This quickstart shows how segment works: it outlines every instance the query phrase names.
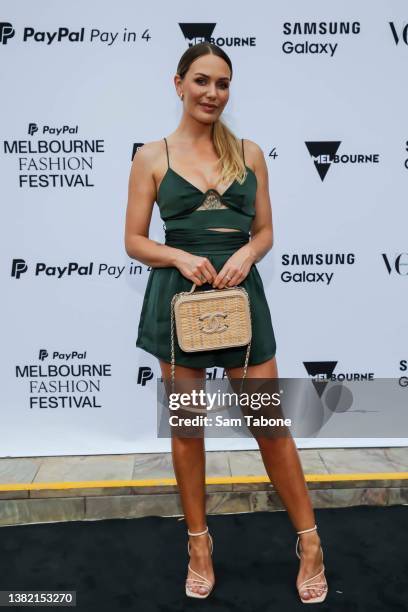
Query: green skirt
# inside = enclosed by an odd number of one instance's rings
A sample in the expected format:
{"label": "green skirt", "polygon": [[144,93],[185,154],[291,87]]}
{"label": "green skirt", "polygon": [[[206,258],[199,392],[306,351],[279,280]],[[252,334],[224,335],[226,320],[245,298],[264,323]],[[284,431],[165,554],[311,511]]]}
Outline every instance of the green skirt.
{"label": "green skirt", "polygon": [[[174,294],[183,291],[189,291],[192,287],[192,282],[185,277],[174,267],[151,268],[148,279],[141,311],[136,345],[165,362],[171,363],[171,301]],[[208,257],[218,273],[229,257],[250,240],[246,232],[222,232],[207,230],[175,229],[166,231],[166,245],[182,249],[196,255]],[[276,344],[269,307],[267,302],[261,277],[255,264],[253,264],[248,275],[239,285],[245,288],[249,296],[251,313],[252,339],[248,365],[259,364],[273,357],[276,352]],[[221,367],[226,368],[244,366],[247,346],[195,352],[184,352],[178,345],[175,330],[175,364],[195,368]],[[213,285],[206,283],[196,288],[197,291],[211,290]]]}

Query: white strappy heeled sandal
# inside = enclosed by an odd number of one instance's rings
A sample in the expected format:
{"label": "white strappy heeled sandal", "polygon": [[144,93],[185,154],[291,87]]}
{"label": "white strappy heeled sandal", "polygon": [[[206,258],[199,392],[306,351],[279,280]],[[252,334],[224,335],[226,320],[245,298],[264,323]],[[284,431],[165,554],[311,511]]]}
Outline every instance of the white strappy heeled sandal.
{"label": "white strappy heeled sandal", "polygon": [[[187,596],[197,598],[207,598],[213,589],[215,583],[211,583],[210,581],[200,574],[191,568],[189,563],[188,568],[192,573],[196,574],[200,578],[193,578],[191,577],[186,579],[186,585],[185,591]],[[205,530],[201,532],[193,533],[188,530],[188,535],[193,536],[197,536],[202,535],[208,532],[208,535],[210,539],[211,549],[211,556],[213,551],[213,541],[207,526]],[[207,592],[203,594],[193,591],[190,587],[194,585],[195,586],[197,585],[207,589]],[[189,556],[190,554],[190,542],[188,542],[187,547]]]}
{"label": "white strappy heeled sandal", "polygon": [[[319,573],[303,582],[297,587],[299,594],[302,603],[319,603],[324,601],[327,595],[328,589],[326,582],[319,581],[315,582],[309,582],[315,580],[319,576],[324,573],[325,569],[323,562],[323,551],[321,547],[320,548],[322,555],[322,569]],[[300,594],[304,589],[313,589],[317,591],[322,590],[323,592],[320,596],[312,597],[308,599],[303,599]],[[316,524],[314,527],[300,531],[297,531],[298,536],[296,544],[296,554],[300,560],[301,557],[298,551],[300,538],[299,537],[300,534],[312,531],[318,529]]]}

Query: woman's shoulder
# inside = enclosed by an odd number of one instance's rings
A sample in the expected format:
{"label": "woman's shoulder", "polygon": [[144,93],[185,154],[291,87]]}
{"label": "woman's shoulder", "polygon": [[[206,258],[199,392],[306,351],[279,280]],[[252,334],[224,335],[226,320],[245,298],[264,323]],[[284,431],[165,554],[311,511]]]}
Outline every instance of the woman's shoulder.
{"label": "woman's shoulder", "polygon": [[245,155],[246,164],[254,170],[260,163],[263,160],[264,156],[263,152],[261,148],[255,141],[245,138],[243,138],[243,142]]}
{"label": "woman's shoulder", "polygon": [[165,154],[165,146],[164,139],[160,139],[162,140],[151,141],[144,143],[138,147],[136,154],[141,161],[147,162],[151,161],[155,161],[160,153]]}
{"label": "woman's shoulder", "polygon": [[248,151],[249,155],[250,154],[256,155],[263,154],[261,147],[254,141],[246,138],[243,138],[244,147],[246,152]]}
{"label": "woman's shoulder", "polygon": [[136,172],[146,175],[150,175],[157,184],[157,176],[161,175],[167,166],[165,144],[164,140],[162,138],[161,140],[151,141],[139,145],[133,159],[132,164]]}

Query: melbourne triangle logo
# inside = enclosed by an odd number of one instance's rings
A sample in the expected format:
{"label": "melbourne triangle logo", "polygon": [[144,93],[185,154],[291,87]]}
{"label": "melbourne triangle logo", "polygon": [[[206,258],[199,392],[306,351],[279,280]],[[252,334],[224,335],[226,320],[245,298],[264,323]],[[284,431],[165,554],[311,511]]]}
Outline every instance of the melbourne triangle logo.
{"label": "melbourne triangle logo", "polygon": [[328,171],[342,141],[315,141],[311,142],[309,141],[305,143],[310,155],[313,159],[317,171],[322,181],[323,181]]}
{"label": "melbourne triangle logo", "polygon": [[188,46],[190,47],[198,43],[210,40],[216,25],[215,23],[179,23],[179,26],[185,38],[188,42]]}
{"label": "melbourne triangle logo", "polygon": [[325,388],[331,377],[337,364],[337,361],[304,361],[303,364],[309,376],[314,377],[319,377],[312,379],[312,383],[314,387],[320,398],[321,398]]}

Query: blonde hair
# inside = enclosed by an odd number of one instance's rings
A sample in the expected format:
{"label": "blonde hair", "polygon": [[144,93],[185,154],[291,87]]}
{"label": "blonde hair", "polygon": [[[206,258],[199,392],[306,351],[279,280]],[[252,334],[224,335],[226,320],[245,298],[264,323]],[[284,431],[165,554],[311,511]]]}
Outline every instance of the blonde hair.
{"label": "blonde hair", "polygon": [[[241,142],[237,138],[224,122],[219,119],[213,124],[212,137],[214,146],[219,158],[221,183],[229,184],[235,180],[241,184],[245,181],[247,171],[243,159]],[[214,54],[223,59],[229,65],[232,80],[232,64],[230,59],[226,53],[219,47],[209,42],[203,42],[190,47],[184,52],[179,61],[177,68],[177,73],[183,80],[192,62],[201,56],[209,54]]]}

